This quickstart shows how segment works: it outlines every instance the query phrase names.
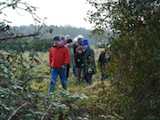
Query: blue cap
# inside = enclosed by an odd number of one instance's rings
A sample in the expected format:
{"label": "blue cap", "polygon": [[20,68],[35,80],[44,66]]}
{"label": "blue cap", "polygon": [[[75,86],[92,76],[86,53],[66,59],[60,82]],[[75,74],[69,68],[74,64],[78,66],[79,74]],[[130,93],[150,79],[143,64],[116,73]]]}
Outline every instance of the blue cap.
{"label": "blue cap", "polygon": [[82,46],[86,45],[90,45],[89,44],[88,40],[84,39],[82,42]]}
{"label": "blue cap", "polygon": [[60,37],[56,35],[54,37],[53,35],[53,40],[57,40],[60,41]]}

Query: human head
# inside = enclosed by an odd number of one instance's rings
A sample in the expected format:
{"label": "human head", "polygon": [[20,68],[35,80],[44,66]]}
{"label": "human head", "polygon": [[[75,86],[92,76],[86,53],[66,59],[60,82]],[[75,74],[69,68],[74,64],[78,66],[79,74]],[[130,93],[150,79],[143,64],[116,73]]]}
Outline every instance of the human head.
{"label": "human head", "polygon": [[61,40],[64,41],[65,37],[63,36],[61,36]]}
{"label": "human head", "polygon": [[85,39],[82,41],[82,45],[84,49],[84,52],[88,46],[89,48],[89,43],[87,39]]}
{"label": "human head", "polygon": [[87,46],[85,45],[89,46],[89,43],[87,39],[84,39],[82,42],[82,46]]}
{"label": "human head", "polygon": [[76,36],[73,40],[73,45],[77,45],[78,46],[79,45],[77,41],[77,37]]}
{"label": "human head", "polygon": [[78,34],[77,39],[81,39],[79,38],[83,39],[84,38],[83,35],[79,35]]}
{"label": "human head", "polygon": [[74,41],[72,39],[68,39],[67,42],[67,44],[72,43]]}
{"label": "human head", "polygon": [[60,41],[60,37],[58,35],[54,35],[53,37],[53,41]]}
{"label": "human head", "polygon": [[83,47],[82,46],[78,46],[76,49],[76,52],[80,54],[83,52]]}
{"label": "human head", "polygon": [[67,40],[71,38],[70,35],[66,35],[65,38]]}
{"label": "human head", "polygon": [[59,46],[60,44],[60,37],[58,35],[54,35],[53,38],[53,42],[55,46]]}
{"label": "human head", "polygon": [[75,42],[77,42],[77,37],[76,37],[72,40]]}
{"label": "human head", "polygon": [[81,35],[78,35],[77,37],[77,41],[81,46],[82,42],[82,40],[85,38]]}

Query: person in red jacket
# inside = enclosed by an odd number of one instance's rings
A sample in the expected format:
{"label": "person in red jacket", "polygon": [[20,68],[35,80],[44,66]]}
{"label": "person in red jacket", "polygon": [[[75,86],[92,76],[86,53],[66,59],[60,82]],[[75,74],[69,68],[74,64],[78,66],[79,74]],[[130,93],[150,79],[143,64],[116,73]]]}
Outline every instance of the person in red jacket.
{"label": "person in red jacket", "polygon": [[66,73],[66,67],[70,62],[70,53],[68,48],[60,41],[60,37],[56,35],[53,38],[53,45],[50,49],[49,54],[49,60],[51,76],[51,80],[50,85],[49,92],[53,92],[54,90],[54,88],[56,84],[58,76],[59,75],[61,82],[62,87],[66,90],[67,90],[67,86]]}

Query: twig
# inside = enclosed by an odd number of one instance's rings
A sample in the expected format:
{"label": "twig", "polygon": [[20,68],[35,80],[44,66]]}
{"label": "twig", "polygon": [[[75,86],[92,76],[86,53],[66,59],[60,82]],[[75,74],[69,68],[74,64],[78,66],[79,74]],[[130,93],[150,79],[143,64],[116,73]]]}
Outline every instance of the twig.
{"label": "twig", "polygon": [[31,76],[31,77],[25,80],[20,86],[22,87],[23,86],[29,81],[35,78],[43,78],[50,79],[50,77],[44,76]]}
{"label": "twig", "polygon": [[72,104],[74,104],[78,106],[83,112],[86,112],[86,110],[81,107],[83,106],[76,104],[78,103],[73,102]]}
{"label": "twig", "polygon": [[50,104],[48,108],[41,118],[41,120],[44,120],[45,115],[46,115],[51,108],[53,104]]}
{"label": "twig", "polygon": [[28,104],[28,102],[26,102],[23,104],[15,110],[14,111],[10,116],[8,119],[9,120],[11,120],[13,116],[15,116],[16,113],[22,108]]}

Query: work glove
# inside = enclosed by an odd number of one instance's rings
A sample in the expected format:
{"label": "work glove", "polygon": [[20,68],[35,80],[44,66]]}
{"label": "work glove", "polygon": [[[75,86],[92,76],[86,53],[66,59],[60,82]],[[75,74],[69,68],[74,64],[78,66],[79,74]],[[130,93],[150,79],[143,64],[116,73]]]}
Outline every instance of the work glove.
{"label": "work glove", "polygon": [[64,64],[61,66],[61,69],[66,69],[66,66],[68,65]]}

